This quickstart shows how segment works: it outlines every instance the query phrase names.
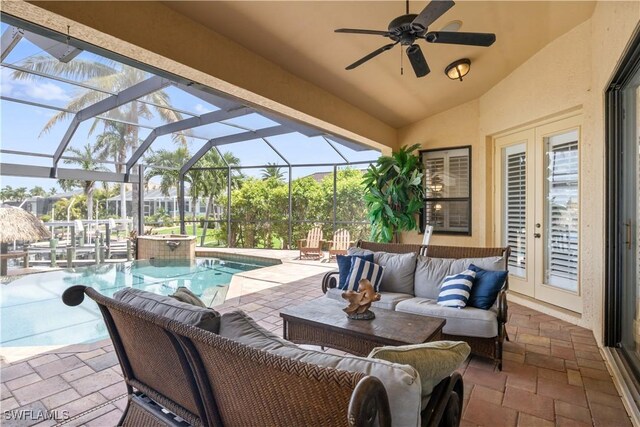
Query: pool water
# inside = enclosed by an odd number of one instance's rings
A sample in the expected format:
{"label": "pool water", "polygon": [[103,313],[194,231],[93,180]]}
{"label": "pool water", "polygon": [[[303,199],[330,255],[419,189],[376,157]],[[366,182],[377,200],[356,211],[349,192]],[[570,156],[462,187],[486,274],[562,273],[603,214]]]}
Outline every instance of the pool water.
{"label": "pool water", "polygon": [[91,286],[104,295],[111,296],[120,289],[131,287],[165,295],[172,294],[179,286],[185,286],[201,298],[205,304],[211,307],[223,303],[233,275],[265,266],[253,261],[247,262],[227,261],[216,258],[198,258],[194,261],[174,261],[142,260],[113,264],[107,264],[26,275],[0,287],[0,346],[5,347],[42,346],[54,346],[96,341],[107,337],[108,333],[96,303],[86,297],[80,306],[68,307],[61,300],[62,293],[69,287],[75,285]]}

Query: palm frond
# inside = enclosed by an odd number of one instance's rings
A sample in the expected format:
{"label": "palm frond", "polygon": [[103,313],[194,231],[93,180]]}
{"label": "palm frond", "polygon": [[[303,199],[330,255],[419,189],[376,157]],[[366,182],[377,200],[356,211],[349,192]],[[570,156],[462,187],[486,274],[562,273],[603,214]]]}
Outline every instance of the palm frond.
{"label": "palm frond", "polygon": [[[58,76],[72,80],[79,80],[84,81],[94,79],[98,79],[119,73],[114,63],[112,64],[96,62],[92,60],[76,59],[68,63],[64,63],[53,57],[46,55],[38,55],[27,58],[19,63],[19,66],[28,70],[50,75]],[[28,80],[34,80],[43,78],[35,74],[19,70],[13,70],[12,75],[13,79]]]}

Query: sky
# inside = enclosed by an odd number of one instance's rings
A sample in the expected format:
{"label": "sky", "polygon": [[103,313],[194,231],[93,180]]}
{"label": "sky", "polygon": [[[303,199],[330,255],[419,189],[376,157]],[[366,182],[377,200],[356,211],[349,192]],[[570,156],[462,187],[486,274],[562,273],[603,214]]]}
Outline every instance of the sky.
{"label": "sky", "polygon": [[[42,154],[53,154],[71,122],[72,116],[61,119],[47,131],[43,131],[46,123],[59,113],[55,110],[32,105],[23,105],[4,98],[13,98],[59,108],[66,108],[73,99],[89,91],[83,88],[55,80],[38,77],[22,81],[13,77],[15,71],[3,65],[0,69],[0,93],[3,98],[0,102],[0,148]],[[313,163],[342,163],[343,159],[327,143],[322,137],[308,138],[300,134],[293,133],[269,138],[269,142],[292,164]],[[225,121],[235,127],[219,123],[199,127],[192,130],[192,137],[187,137],[187,146],[191,154],[195,153],[208,139],[272,126],[276,124],[256,113]],[[222,152],[229,151],[239,158],[242,166],[254,166],[272,163],[287,165],[262,139],[220,146]],[[196,116],[218,109],[214,106],[171,85],[165,91],[173,107]],[[100,133],[104,131],[105,120],[89,120],[80,124],[68,147],[80,149],[88,143],[93,144]],[[23,38],[5,59],[4,64],[19,66],[31,58],[48,54],[27,40]],[[56,180],[2,176],[0,170],[0,186],[27,187],[41,186],[46,190],[58,186]],[[1,161],[5,163],[52,166],[52,159],[44,157],[31,157],[1,153]],[[351,161],[367,161],[376,159],[380,154],[372,149],[358,152],[336,144],[341,153]],[[96,62],[117,67],[121,65],[89,52],[84,51],[74,59]],[[164,149],[173,150],[179,146],[167,135],[156,139],[151,148],[155,150]],[[293,179],[316,172],[331,171],[331,167],[294,168],[292,175]],[[165,123],[151,106],[152,117],[141,119],[139,124],[155,128]],[[260,168],[242,170],[248,176],[260,176]],[[139,127],[139,136],[142,140],[152,131],[147,128]],[[3,33],[9,27],[4,23],[0,23],[0,29]],[[113,165],[103,164],[106,169],[113,170]],[[286,179],[288,174],[285,166],[283,170]],[[76,167],[71,164],[61,167]],[[74,155],[67,151],[64,155]]]}

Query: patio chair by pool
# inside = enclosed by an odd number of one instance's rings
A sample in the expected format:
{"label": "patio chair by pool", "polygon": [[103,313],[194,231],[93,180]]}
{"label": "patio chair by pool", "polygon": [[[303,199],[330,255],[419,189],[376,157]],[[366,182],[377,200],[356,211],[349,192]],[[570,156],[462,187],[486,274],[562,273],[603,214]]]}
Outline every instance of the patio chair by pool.
{"label": "patio chair by pool", "polygon": [[309,231],[306,239],[300,239],[299,241],[300,259],[319,259],[323,257],[322,247],[323,241],[323,232],[321,226],[315,226]]}
{"label": "patio chair by pool", "polygon": [[330,260],[338,255],[346,255],[348,249],[352,243],[349,231],[345,229],[339,229],[334,232],[333,239],[330,243],[329,256]]}

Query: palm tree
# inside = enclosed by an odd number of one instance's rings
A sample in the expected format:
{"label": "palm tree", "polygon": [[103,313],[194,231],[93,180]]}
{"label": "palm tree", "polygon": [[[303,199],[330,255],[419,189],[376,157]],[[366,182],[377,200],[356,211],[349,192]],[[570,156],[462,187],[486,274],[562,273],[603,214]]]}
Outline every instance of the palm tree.
{"label": "palm tree", "polygon": [[43,197],[46,195],[46,191],[40,186],[34,186],[29,192],[29,194],[33,197]]}
{"label": "palm tree", "polygon": [[[149,74],[141,70],[106,59],[101,62],[77,58],[68,63],[63,63],[47,55],[37,55],[24,60],[19,65],[27,70],[46,75],[54,75],[81,82],[86,85],[98,88],[109,93],[117,93],[149,78]],[[139,129],[136,125],[140,118],[151,119],[155,111],[163,122],[171,122],[179,120],[183,117],[180,113],[171,110],[169,95],[164,91],[160,90],[126,104],[105,114],[109,118],[121,120],[132,124],[126,126],[122,143],[119,147],[116,163],[122,159],[126,159],[128,151],[137,149],[139,138]],[[66,106],[66,110],[75,112],[110,96],[106,93],[94,90],[80,89]],[[42,133],[48,132],[58,123],[63,122],[74,114],[67,111],[61,111],[53,116],[43,128]],[[43,78],[35,74],[25,71],[16,70],[12,74],[14,79],[33,80]],[[132,216],[137,218],[137,200],[139,192],[139,187],[134,184],[132,194]],[[100,123],[101,119],[95,119],[89,131],[90,136]],[[174,140],[186,144],[186,136],[174,134]],[[110,121],[105,121],[105,133],[109,125]],[[127,203],[122,203],[123,209]],[[117,170],[122,171],[122,166]]]}
{"label": "palm tree", "polygon": [[[230,152],[224,152],[221,157],[219,153],[215,150],[211,150],[203,156],[199,162],[201,167],[212,168],[208,170],[196,171],[191,172],[203,172],[201,179],[196,180],[201,183],[202,195],[207,197],[207,202],[205,214],[205,219],[201,237],[201,246],[204,246],[208,227],[208,222],[210,215],[210,210],[217,199],[227,188],[227,174],[231,172],[230,168],[226,170],[218,168],[225,168],[228,166],[236,166],[240,164],[240,159],[235,156]],[[242,175],[231,175],[231,187],[238,187],[243,178]]]}
{"label": "palm tree", "polygon": [[[188,149],[185,147],[180,147],[173,151],[162,149],[152,153],[146,156],[146,162],[150,165],[145,175],[145,181],[147,185],[151,178],[157,177],[161,177],[160,186],[160,190],[163,195],[168,196],[171,188],[175,188],[178,193],[179,189],[179,169],[189,160],[190,156]],[[153,166],[158,166],[161,168],[153,168]]]}
{"label": "palm tree", "polygon": [[[146,161],[149,165],[158,166],[161,168],[154,168],[151,166],[145,174],[145,182],[148,183],[154,177],[160,177],[160,190],[163,195],[168,196],[171,188],[175,188],[177,193],[179,193],[180,178],[179,170],[191,157],[186,147],[180,147],[174,151],[162,149],[147,155]],[[194,171],[190,171],[185,177],[185,181],[190,184],[189,190],[192,201],[192,208],[198,196],[196,186],[193,185],[192,179]],[[195,221],[195,210],[193,210],[194,214]]]}
{"label": "palm tree", "polygon": [[[73,147],[66,149],[74,158],[65,159],[63,163],[70,164],[78,164],[83,170],[92,171],[106,171],[107,169],[99,163],[96,147],[88,143],[80,149]],[[92,219],[93,215],[93,192],[95,188],[95,181],[89,180],[82,181],[74,180],[59,180],[60,185],[66,192],[72,188],[77,187],[82,188],[87,202],[87,219]]]}
{"label": "palm tree", "polygon": [[[133,135],[132,126],[124,123],[114,122],[105,122],[105,128],[104,132],[97,136],[95,145],[101,160],[112,158],[115,163],[115,171],[119,173],[123,173],[129,147],[137,146],[138,144],[130,140]],[[121,217],[126,220],[126,184],[121,182],[120,190]]]}
{"label": "palm tree", "polygon": [[275,163],[268,162],[266,168],[261,169],[261,175],[263,180],[271,179],[275,179],[277,181],[284,181],[284,173],[282,172],[282,168]]}
{"label": "palm tree", "polygon": [[22,202],[23,201],[28,197],[28,191],[26,187],[19,187],[14,190],[14,194],[13,196],[14,200]]}
{"label": "palm tree", "polygon": [[14,193],[12,186],[7,185],[1,189],[0,192],[0,200],[4,202],[5,201],[7,201],[12,200]]}

